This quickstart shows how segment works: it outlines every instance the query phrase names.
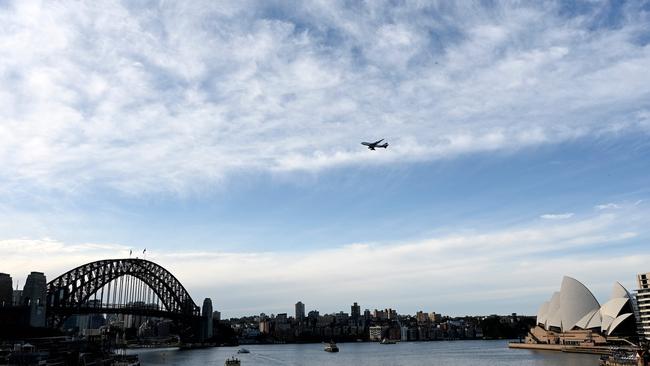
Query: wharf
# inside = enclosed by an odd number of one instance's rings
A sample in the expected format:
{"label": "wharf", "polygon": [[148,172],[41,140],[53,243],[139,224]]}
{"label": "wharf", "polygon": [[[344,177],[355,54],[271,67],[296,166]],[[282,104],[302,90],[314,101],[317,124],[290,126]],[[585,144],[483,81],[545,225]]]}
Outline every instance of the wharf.
{"label": "wharf", "polygon": [[520,343],[512,342],[508,344],[508,348],[518,349],[541,350],[557,351],[573,353],[582,353],[602,355],[612,355],[612,351],[611,347],[601,346],[572,346],[568,345],[546,344],[542,344]]}

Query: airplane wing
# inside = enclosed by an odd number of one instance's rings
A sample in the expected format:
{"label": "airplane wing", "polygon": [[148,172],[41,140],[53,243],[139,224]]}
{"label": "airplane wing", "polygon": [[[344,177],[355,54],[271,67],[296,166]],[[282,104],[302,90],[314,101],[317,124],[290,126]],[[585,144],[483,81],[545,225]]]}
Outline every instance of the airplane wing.
{"label": "airplane wing", "polygon": [[376,145],[383,141],[384,139],[383,138],[379,140],[371,144]]}

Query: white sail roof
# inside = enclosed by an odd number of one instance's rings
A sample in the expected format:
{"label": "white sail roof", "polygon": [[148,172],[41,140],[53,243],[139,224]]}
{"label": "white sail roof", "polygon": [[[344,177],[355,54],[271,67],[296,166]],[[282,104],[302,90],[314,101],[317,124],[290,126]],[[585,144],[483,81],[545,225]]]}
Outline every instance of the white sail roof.
{"label": "white sail roof", "polygon": [[609,335],[628,319],[632,316],[630,304],[631,297],[628,291],[618,282],[613,285],[612,298],[601,307],[589,289],[573,278],[565,276],[562,281],[560,292],[555,292],[549,301],[544,302],[537,312],[537,324],[548,330],[552,327],[560,328],[563,333],[575,328],[582,329],[597,329],[603,333]]}
{"label": "white sail roof", "polygon": [[615,318],[607,315],[602,315],[602,321],[601,328],[601,332],[606,333],[607,333],[608,330]]}
{"label": "white sail roof", "polygon": [[546,324],[547,328],[551,326],[561,328],[560,300],[560,292],[554,292],[549,303],[549,307],[546,316]]}
{"label": "white sail roof", "polygon": [[614,319],[607,330],[607,335],[609,335],[615,331],[618,326],[622,323],[628,318],[634,314],[631,313],[628,313],[621,315]]}
{"label": "white sail roof", "polygon": [[618,298],[631,298],[630,294],[629,293],[620,283],[621,282],[616,282],[613,287],[612,292],[611,299]]}
{"label": "white sail roof", "polygon": [[571,330],[576,324],[580,320],[587,314],[595,310],[597,311],[600,307],[598,302],[589,289],[586,288],[583,284],[571,277],[565,276],[562,281],[560,293],[560,307],[561,327],[563,332]]}
{"label": "white sail roof", "polygon": [[545,301],[540,307],[537,314],[537,324],[540,325],[546,325],[547,316],[547,312],[549,308],[549,301]]}
{"label": "white sail roof", "polygon": [[621,311],[626,304],[629,300],[629,298],[618,297],[620,298],[613,298],[606,303],[601,307],[600,311],[603,316],[608,316],[614,318],[618,317]]}
{"label": "white sail roof", "polygon": [[594,315],[590,320],[585,329],[591,329],[600,328],[602,325],[602,317],[600,311],[597,311]]}
{"label": "white sail roof", "polygon": [[598,312],[598,310],[592,310],[581,319],[575,324],[575,327],[582,329],[588,329],[588,325],[590,321]]}

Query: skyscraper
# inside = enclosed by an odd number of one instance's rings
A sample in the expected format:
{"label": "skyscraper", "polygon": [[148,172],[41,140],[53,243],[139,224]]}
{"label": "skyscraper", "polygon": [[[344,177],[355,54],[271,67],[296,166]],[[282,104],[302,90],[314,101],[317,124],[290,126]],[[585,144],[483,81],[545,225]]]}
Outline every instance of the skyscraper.
{"label": "skyscraper", "polygon": [[302,321],[305,317],[305,305],[300,301],[295,304],[295,317],[298,321]]}
{"label": "skyscraper", "polygon": [[13,291],[13,287],[11,275],[3,273],[0,273],[0,307],[11,306],[13,301],[12,299]]}
{"label": "skyscraper", "polygon": [[356,323],[358,323],[360,319],[361,313],[360,306],[355,301],[351,307],[351,316],[352,320]]}
{"label": "skyscraper", "polygon": [[650,341],[650,273],[637,274],[638,286],[636,297],[637,302],[636,306],[638,313],[638,332],[640,337]]}
{"label": "skyscraper", "polygon": [[213,313],[212,302],[210,298],[205,298],[203,304],[202,309],[202,313],[204,324],[204,335],[205,339],[210,339],[213,335]]}

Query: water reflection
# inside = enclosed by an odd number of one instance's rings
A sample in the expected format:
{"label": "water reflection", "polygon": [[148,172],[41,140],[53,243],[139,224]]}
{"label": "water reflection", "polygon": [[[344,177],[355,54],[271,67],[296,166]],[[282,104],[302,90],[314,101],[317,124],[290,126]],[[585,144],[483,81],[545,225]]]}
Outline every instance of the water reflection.
{"label": "water reflection", "polygon": [[393,345],[381,345],[377,343],[339,343],[340,353],[324,353],[322,344],[282,345],[246,345],[251,354],[237,354],[238,347],[223,347],[186,351],[175,349],[137,350],[142,365],[185,365],[189,366],[208,365],[223,365],[226,358],[235,355],[242,360],[242,366],[263,365],[311,365],[315,366],[334,365],[377,366],[435,366],[440,365],[483,366],[594,366],[598,364],[598,356],[547,351],[536,351],[508,349],[506,341],[452,341],[448,342],[418,342],[400,343]]}

